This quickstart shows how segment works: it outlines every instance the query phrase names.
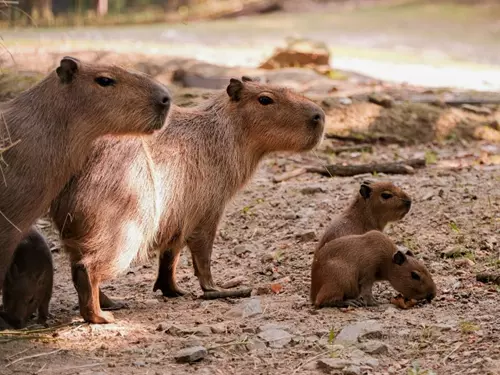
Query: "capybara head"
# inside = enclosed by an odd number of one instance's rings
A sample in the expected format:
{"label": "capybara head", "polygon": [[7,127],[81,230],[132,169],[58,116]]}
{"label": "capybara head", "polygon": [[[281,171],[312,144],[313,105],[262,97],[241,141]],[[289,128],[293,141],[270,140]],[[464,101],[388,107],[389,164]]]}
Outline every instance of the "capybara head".
{"label": "capybara head", "polygon": [[371,211],[372,215],[385,222],[390,222],[400,220],[408,213],[411,207],[411,199],[406,192],[392,183],[387,181],[379,182],[363,181],[358,192],[367,204],[367,208]]}
{"label": "capybara head", "polygon": [[431,275],[423,263],[414,257],[413,253],[409,251],[404,252],[398,249],[393,255],[391,265],[388,274],[388,278],[392,286],[406,298],[409,299],[421,300],[425,299],[430,302],[436,295],[437,289]]}
{"label": "capybara head", "polygon": [[242,80],[232,78],[226,90],[229,97],[229,102],[232,119],[247,130],[248,142],[260,148],[263,152],[280,151],[294,151],[298,152],[313,149],[321,140],[324,132],[325,114],[320,107],[310,100],[296,93],[289,89],[256,82],[247,77],[242,77]]}
{"label": "capybara head", "polygon": [[[54,101],[61,101],[59,110],[66,110],[75,114],[76,118],[75,124],[81,129],[81,122],[88,127],[89,131],[93,130],[99,132],[99,128],[107,125],[106,133],[149,133],[162,127],[170,110],[171,97],[167,88],[147,75],[142,73],[124,69],[113,65],[106,65],[88,64],[71,57],[64,57],[54,73],[57,77],[58,90],[48,93]],[[114,129],[108,128],[114,125]]]}
{"label": "capybara head", "polygon": [[41,296],[39,292],[40,287],[43,287],[43,276],[35,275],[31,272],[21,270],[16,264],[12,264],[6,276],[3,291],[3,300],[4,316],[10,325],[17,329],[24,328],[27,322],[39,306]]}

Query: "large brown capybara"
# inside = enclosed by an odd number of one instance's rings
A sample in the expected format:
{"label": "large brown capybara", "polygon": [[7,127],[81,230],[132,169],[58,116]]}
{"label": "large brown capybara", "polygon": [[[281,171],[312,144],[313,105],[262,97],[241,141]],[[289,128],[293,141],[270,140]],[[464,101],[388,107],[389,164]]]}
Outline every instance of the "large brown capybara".
{"label": "large brown capybara", "polygon": [[113,315],[108,311],[102,311],[100,304],[105,296],[99,292],[99,284],[126,269],[134,258],[155,250],[160,253],[159,270],[154,290],[160,289],[165,296],[178,296],[185,293],[177,286],[175,274],[181,250],[186,244],[191,252],[195,273],[204,292],[220,290],[213,281],[210,267],[213,242],[218,225],[227,203],[252,176],[262,158],[272,151],[307,151],[316,146],[323,137],[325,114],[321,108],[310,100],[287,89],[258,83],[244,76],[242,80],[231,79],[226,91],[221,91],[197,107],[191,108],[172,107],[168,125],[151,137],[139,139],[119,139],[111,136],[98,142],[85,169],[69,183],[52,205],[51,214],[60,231],[65,248],[70,254],[73,280],[79,296],[80,312],[85,320],[94,323],[105,323],[113,321]]}
{"label": "large brown capybara", "polygon": [[127,70],[116,66],[89,64],[70,57],[65,57],[60,61],[60,65],[40,82],[11,101],[0,104],[0,142],[11,146],[2,153],[0,189],[0,291],[15,248],[37,218],[46,213],[52,201],[59,193],[72,176],[82,168],[90,152],[93,141],[104,134],[151,133],[164,125],[170,106],[170,94],[165,87],[144,74]]}

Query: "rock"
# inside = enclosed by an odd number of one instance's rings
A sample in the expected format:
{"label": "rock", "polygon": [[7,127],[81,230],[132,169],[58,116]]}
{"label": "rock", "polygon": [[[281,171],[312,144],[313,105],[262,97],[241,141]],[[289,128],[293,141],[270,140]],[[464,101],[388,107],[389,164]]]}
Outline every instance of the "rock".
{"label": "rock", "polygon": [[233,251],[237,256],[241,256],[247,253],[250,253],[255,252],[255,247],[251,245],[247,244],[241,244],[234,247]]}
{"label": "rock", "polygon": [[263,342],[259,340],[249,340],[246,345],[247,350],[251,351],[254,350],[262,350],[266,348],[266,343]]}
{"label": "rock", "polygon": [[326,193],[326,189],[325,191],[322,187],[306,187],[302,189],[301,188],[300,192],[305,195],[313,195],[317,193]]}
{"label": "rock", "polygon": [[361,367],[356,365],[351,365],[344,368],[342,373],[345,375],[361,375],[362,373]]}
{"label": "rock", "polygon": [[283,218],[287,220],[292,220],[297,218],[297,214],[295,213],[287,213],[283,215]]}
{"label": "rock", "polygon": [[319,359],[316,364],[317,368],[322,370],[326,373],[329,373],[335,370],[342,370],[352,364],[350,361],[342,359],[334,358],[325,358],[323,359]]}
{"label": "rock", "polygon": [[299,239],[299,242],[308,242],[312,241],[316,239],[316,233],[313,231],[308,231],[310,232],[305,232],[301,234],[298,234],[295,236],[298,241]]}
{"label": "rock", "polygon": [[171,323],[166,322],[162,322],[157,326],[156,330],[159,331],[165,331],[169,328],[170,324]]}
{"label": "rock", "polygon": [[164,332],[173,336],[179,336],[192,334],[193,331],[190,329],[186,327],[178,325],[172,325],[166,329]]}
{"label": "rock", "polygon": [[287,329],[283,326],[279,324],[273,323],[268,323],[259,327],[258,328],[258,332],[263,332],[272,329],[282,329],[286,330]]}
{"label": "rock", "polygon": [[208,352],[203,346],[195,346],[180,350],[174,354],[175,360],[180,363],[189,363],[199,361],[207,356]]}
{"label": "rock", "polygon": [[368,341],[364,342],[357,346],[364,352],[370,354],[385,354],[388,352],[388,348],[386,344],[382,342],[373,340],[375,341]]}
{"label": "rock", "polygon": [[456,258],[460,257],[464,255],[466,251],[466,249],[462,247],[454,247],[441,252],[441,258]]}
{"label": "rock", "polygon": [[235,277],[226,282],[227,283],[222,284],[222,288],[227,289],[233,288],[237,286],[238,286],[246,281],[245,277],[241,276],[236,276],[238,277]]}
{"label": "rock", "polygon": [[212,334],[212,330],[210,326],[202,325],[195,327],[192,331],[195,335],[200,336],[208,336]]}
{"label": "rock", "polygon": [[363,321],[344,327],[335,339],[335,343],[338,344],[351,345],[356,343],[362,339],[378,339],[382,337],[382,328],[379,322],[372,320],[366,320],[368,321]]}
{"label": "rock", "polygon": [[339,99],[339,103],[343,105],[348,105],[352,104],[352,99],[351,99],[347,97],[342,97],[340,98]]}
{"label": "rock", "polygon": [[221,333],[225,333],[227,329],[226,330],[226,325],[223,323],[219,323],[210,326],[211,332],[216,334]]}
{"label": "rock", "polygon": [[264,331],[258,334],[258,337],[267,342],[270,347],[277,348],[281,348],[287,345],[292,340],[292,335],[284,330],[275,328],[271,328]]}
{"label": "rock", "polygon": [[464,104],[460,107],[463,109],[467,111],[482,115],[486,115],[487,116],[492,114],[492,110],[486,107],[482,107],[468,104]]}
{"label": "rock", "polygon": [[390,96],[385,94],[373,94],[368,97],[369,102],[388,108],[392,107],[394,103],[394,99]]}
{"label": "rock", "polygon": [[277,48],[272,56],[258,67],[262,69],[272,69],[288,67],[320,66],[329,66],[330,54],[328,48],[325,43],[312,41],[305,39],[292,39],[287,44],[286,48]]}
{"label": "rock", "polygon": [[133,366],[138,367],[145,367],[146,365],[147,364],[143,361],[135,361],[131,364],[133,364]]}
{"label": "rock", "polygon": [[246,318],[254,316],[262,313],[261,303],[259,298],[251,298],[236,306],[227,313],[228,316],[232,318]]}

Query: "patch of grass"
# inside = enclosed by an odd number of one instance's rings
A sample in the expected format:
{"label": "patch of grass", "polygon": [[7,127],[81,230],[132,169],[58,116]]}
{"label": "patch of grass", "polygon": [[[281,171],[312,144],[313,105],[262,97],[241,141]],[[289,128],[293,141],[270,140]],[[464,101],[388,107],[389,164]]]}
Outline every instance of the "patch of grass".
{"label": "patch of grass", "polygon": [[450,221],[449,225],[450,225],[451,230],[455,232],[455,233],[459,233],[460,231],[457,225],[454,221]]}
{"label": "patch of grass", "polygon": [[408,237],[410,238],[404,238],[403,241],[404,246],[408,248],[409,250],[414,251],[418,249],[419,247],[416,241],[413,237]]}
{"label": "patch of grass", "polygon": [[408,369],[407,375],[436,375],[436,373],[431,370],[421,368],[419,364],[417,362],[413,364],[412,363],[412,367]]}
{"label": "patch of grass", "polygon": [[427,150],[425,153],[425,158],[426,164],[434,164],[437,162],[438,156],[437,158],[437,153],[431,150]]}
{"label": "patch of grass", "polygon": [[480,329],[479,325],[472,323],[474,322],[466,321],[461,321],[459,325],[462,333],[465,334],[469,334],[477,331]]}

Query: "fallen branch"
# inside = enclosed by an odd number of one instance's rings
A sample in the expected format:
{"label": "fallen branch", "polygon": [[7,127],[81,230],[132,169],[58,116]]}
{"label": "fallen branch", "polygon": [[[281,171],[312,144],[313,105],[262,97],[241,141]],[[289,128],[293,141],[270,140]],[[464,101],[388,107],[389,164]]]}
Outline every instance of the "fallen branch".
{"label": "fallen branch", "polygon": [[356,143],[365,143],[367,142],[372,143],[395,144],[405,144],[409,142],[402,137],[393,134],[381,133],[370,133],[350,132],[349,134],[345,135],[338,134],[334,133],[326,133],[325,136],[327,138],[353,142]]}
{"label": "fallen branch", "polygon": [[251,295],[252,289],[250,288],[244,288],[246,289],[232,290],[210,291],[204,293],[202,296],[203,299],[209,299],[230,298],[241,298],[250,297]]}
{"label": "fallen branch", "polygon": [[44,353],[40,353],[33,355],[28,356],[19,358],[7,364],[5,367],[8,367],[14,364],[24,360],[36,358],[49,355],[55,354],[63,350],[64,349],[58,349],[53,351]]}
{"label": "fallen branch", "polygon": [[274,177],[272,182],[281,182],[301,175],[307,173],[317,173],[327,177],[331,177],[336,176],[341,177],[345,177],[368,173],[402,174],[411,174],[415,173],[415,169],[425,167],[426,163],[425,159],[409,159],[401,162],[383,163],[374,163],[358,165],[344,165],[338,164],[328,165],[320,167],[316,166],[303,167]]}
{"label": "fallen branch", "polygon": [[325,148],[327,152],[332,153],[337,155],[344,152],[367,152],[371,153],[373,149],[372,145],[368,144],[361,144],[357,145],[349,146],[344,146],[332,148],[333,147],[327,147]]}
{"label": "fallen branch", "polygon": [[485,283],[494,283],[498,285],[500,285],[500,272],[499,274],[487,273],[480,273],[476,275],[476,280]]}

